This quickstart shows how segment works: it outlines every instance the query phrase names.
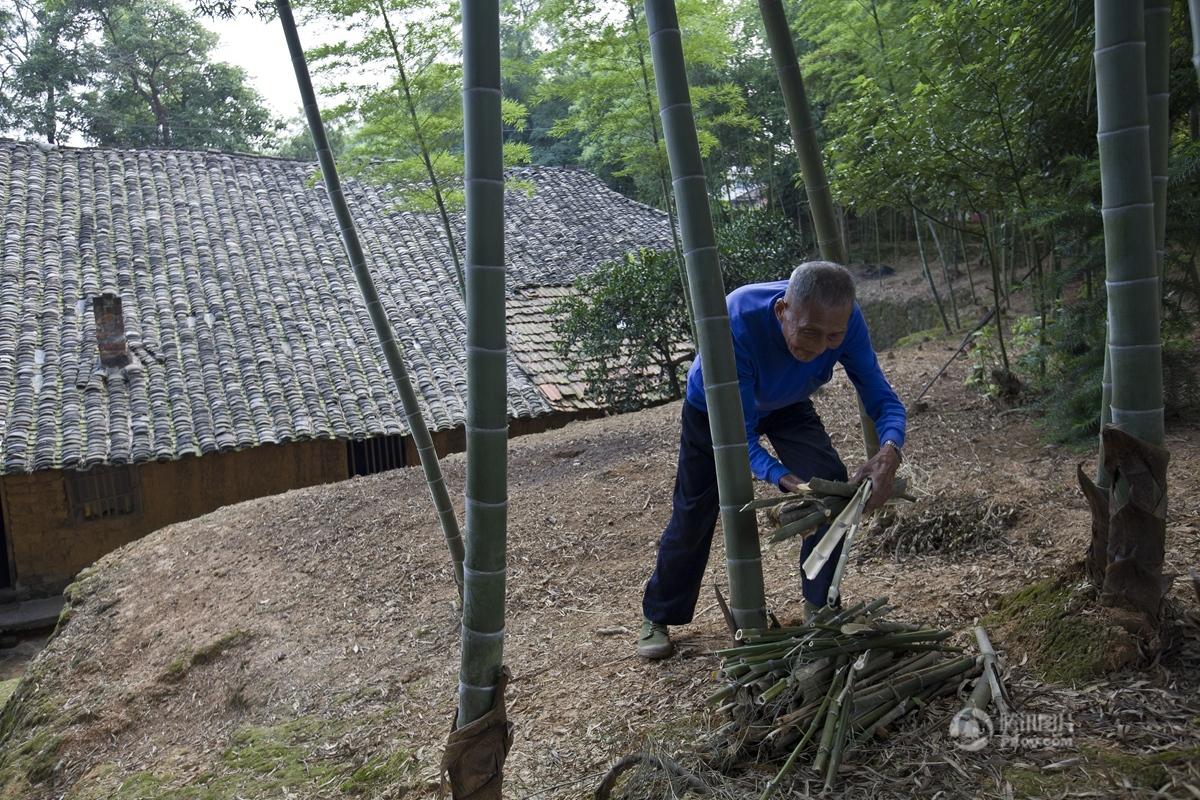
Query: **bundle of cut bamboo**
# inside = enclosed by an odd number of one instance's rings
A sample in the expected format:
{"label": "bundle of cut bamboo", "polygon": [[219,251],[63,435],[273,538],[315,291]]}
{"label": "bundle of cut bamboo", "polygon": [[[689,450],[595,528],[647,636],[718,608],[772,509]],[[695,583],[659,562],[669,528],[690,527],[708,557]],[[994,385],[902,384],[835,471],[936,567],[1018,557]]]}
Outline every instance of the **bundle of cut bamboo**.
{"label": "bundle of cut bamboo", "polygon": [[849,750],[871,739],[882,729],[932,699],[954,693],[964,679],[983,670],[983,656],[974,657],[944,643],[951,631],[885,620],[886,597],[841,610],[823,607],[809,623],[799,626],[737,631],[737,645],[717,652],[724,659],[719,675],[725,684],[707,700],[732,716],[723,729],[742,751],[766,759],[789,755],[760,798],[772,796],[802,753],[812,751],[814,769],[824,775],[826,788],[833,787],[842,758]]}

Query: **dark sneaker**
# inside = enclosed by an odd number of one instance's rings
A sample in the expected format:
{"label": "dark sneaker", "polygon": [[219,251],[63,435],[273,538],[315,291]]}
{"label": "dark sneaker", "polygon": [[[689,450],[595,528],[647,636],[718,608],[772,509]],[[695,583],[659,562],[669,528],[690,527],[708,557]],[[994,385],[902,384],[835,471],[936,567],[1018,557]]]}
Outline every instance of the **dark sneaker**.
{"label": "dark sneaker", "polygon": [[805,599],[804,602],[804,619],[805,623],[811,623],[815,615],[824,607]]}
{"label": "dark sneaker", "polygon": [[655,660],[667,658],[673,653],[673,645],[669,637],[668,626],[652,622],[644,617],[636,650],[638,655],[646,659]]}

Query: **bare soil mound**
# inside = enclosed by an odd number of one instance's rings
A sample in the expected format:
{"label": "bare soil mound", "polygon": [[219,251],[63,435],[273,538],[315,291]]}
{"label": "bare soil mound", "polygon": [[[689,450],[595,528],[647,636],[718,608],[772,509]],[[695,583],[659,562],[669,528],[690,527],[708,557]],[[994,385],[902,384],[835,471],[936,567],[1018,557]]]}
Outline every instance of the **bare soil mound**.
{"label": "bare soil mound", "polygon": [[[419,471],[412,468],[253,501],[167,528],[112,554],[84,573],[72,589],[69,616],[31,668],[0,719],[0,798],[246,798],[434,797],[440,753],[452,716],[457,673],[456,595],[446,554]],[[726,632],[707,585],[694,624],[675,630],[679,653],[665,662],[646,664],[632,654],[642,592],[669,509],[678,439],[678,403],[633,414],[581,423],[512,441],[507,663],[513,671],[509,710],[518,732],[508,763],[506,793],[512,797],[578,797],[590,794],[611,762],[647,742],[686,741],[711,722],[702,706]],[[964,491],[1000,502],[1019,495],[1029,506],[1005,533],[1012,547],[902,561],[870,555],[850,569],[844,589],[851,599],[889,595],[902,617],[965,631],[1006,594],[1062,570],[1085,550],[1087,511],[1073,484],[1074,455],[1042,444],[1018,414],[999,415],[961,386],[965,367],[958,363],[930,393],[930,410],[912,418],[907,460],[926,497]],[[1093,727],[1072,746],[1135,754],[1200,745],[1200,708],[1188,711],[1171,674],[1156,673],[1097,682],[1086,691],[1021,682],[1028,673],[1014,663],[1012,672],[1026,709],[1071,709]],[[1039,786],[1043,766],[1079,753],[992,750],[981,755],[946,749],[944,718],[931,711],[918,735],[871,760],[844,796],[1012,796],[1013,786]],[[1200,432],[1183,429],[1172,433],[1172,512],[1168,564],[1200,564]],[[785,620],[801,613],[795,544],[766,552],[765,567],[771,606]],[[835,443],[852,466],[860,454],[853,399],[843,377],[821,395],[820,404]],[[917,390],[957,342],[940,341],[882,359],[902,395]],[[1111,721],[1132,711],[1170,722],[1158,735],[1120,733]],[[1096,756],[1075,763],[1099,793],[1119,791],[1119,783],[1096,777]],[[707,583],[725,585],[719,533]],[[451,456],[443,465],[451,486],[462,487],[462,459]],[[1161,759],[1152,776],[1175,780],[1178,759]],[[766,771],[738,778],[750,792],[770,775]]]}

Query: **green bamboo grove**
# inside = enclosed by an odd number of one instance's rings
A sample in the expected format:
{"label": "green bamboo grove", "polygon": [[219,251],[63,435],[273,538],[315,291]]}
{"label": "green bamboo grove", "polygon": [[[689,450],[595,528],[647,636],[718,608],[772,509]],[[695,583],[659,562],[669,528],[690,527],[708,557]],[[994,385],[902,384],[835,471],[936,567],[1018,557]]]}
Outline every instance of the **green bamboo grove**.
{"label": "green bamboo grove", "polygon": [[504,239],[504,187],[501,112],[499,0],[462,0],[462,14],[466,236],[467,388],[465,523],[466,536],[458,720],[460,729],[481,717],[493,708],[502,665],[505,609],[507,496],[507,368]]}
{"label": "green bamboo grove", "polygon": [[306,120],[315,148],[323,181],[333,209],[342,241],[399,395],[406,422],[411,432],[443,533],[453,560],[456,582],[461,591],[463,583],[464,544],[433,443],[405,365],[402,353],[366,263],[366,258],[344,195],[319,109],[315,92],[289,0],[276,0],[276,7],[284,32],[302,100]]}
{"label": "green bamboo grove", "polygon": [[1108,296],[1108,351],[1112,381],[1110,410],[1112,422],[1128,433],[1154,444],[1162,444],[1164,433],[1162,393],[1159,274],[1156,262],[1156,231],[1149,116],[1147,102],[1147,57],[1142,4],[1119,0],[1095,0],[1095,66],[1097,90],[1098,133]]}
{"label": "green bamboo grove", "polygon": [[[759,0],[759,8],[788,117],[790,130],[801,171],[822,258],[840,264],[846,264],[846,252],[816,133],[815,123],[810,108],[782,0]],[[879,443],[874,424],[859,402],[859,413],[866,453],[869,458],[879,450]]]}
{"label": "green bamboo grove", "polygon": [[754,498],[744,420],[739,392],[727,308],[707,190],[683,56],[682,41],[674,0],[645,0],[645,10],[660,111],[677,208],[689,288],[692,301],[712,437],[731,596],[730,607],[739,628],[765,628],[766,614],[762,569],[755,512],[740,510]]}

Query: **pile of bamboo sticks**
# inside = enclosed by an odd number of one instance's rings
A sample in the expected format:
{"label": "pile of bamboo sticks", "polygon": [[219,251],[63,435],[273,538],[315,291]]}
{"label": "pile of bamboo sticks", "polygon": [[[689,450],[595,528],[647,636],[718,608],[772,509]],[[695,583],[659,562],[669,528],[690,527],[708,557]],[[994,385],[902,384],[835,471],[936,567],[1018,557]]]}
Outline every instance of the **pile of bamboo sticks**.
{"label": "pile of bamboo sticks", "polygon": [[825,607],[803,626],[737,631],[735,646],[717,652],[724,659],[718,676],[725,684],[707,700],[733,717],[722,729],[737,743],[739,751],[767,760],[789,755],[760,798],[770,798],[803,753],[811,753],[813,769],[824,776],[826,789],[833,788],[843,757],[904,715],[935,698],[954,693],[965,678],[986,673],[983,656],[968,655],[945,643],[951,631],[885,620],[886,597],[841,610]]}
{"label": "pile of bamboo sticks", "polygon": [[[815,532],[817,528],[838,518],[847,509],[862,485],[818,478],[813,478],[795,492],[756,500],[745,505],[742,510],[772,509],[767,513],[778,525],[770,534],[768,541],[773,544],[799,536],[803,537]],[[907,493],[907,483],[904,477],[897,477],[893,486],[893,499],[913,501]]]}

